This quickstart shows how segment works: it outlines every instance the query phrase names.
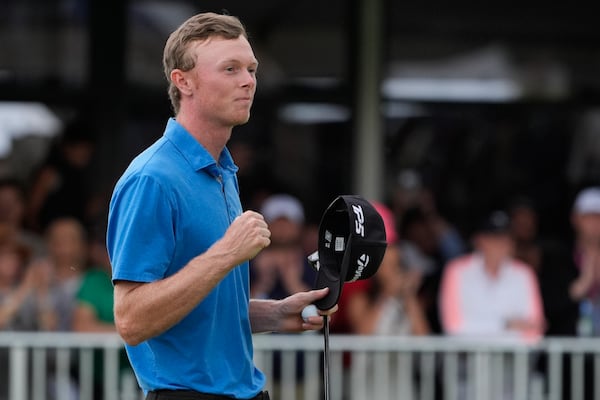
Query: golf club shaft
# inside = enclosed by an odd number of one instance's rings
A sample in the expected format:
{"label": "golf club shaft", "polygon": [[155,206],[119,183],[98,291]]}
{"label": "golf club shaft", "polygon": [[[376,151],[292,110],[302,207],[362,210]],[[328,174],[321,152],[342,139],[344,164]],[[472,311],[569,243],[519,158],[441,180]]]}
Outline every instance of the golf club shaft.
{"label": "golf club shaft", "polygon": [[324,400],[330,400],[330,383],[329,360],[329,321],[328,316],[323,316],[324,324],[324,368],[323,372],[324,376]]}

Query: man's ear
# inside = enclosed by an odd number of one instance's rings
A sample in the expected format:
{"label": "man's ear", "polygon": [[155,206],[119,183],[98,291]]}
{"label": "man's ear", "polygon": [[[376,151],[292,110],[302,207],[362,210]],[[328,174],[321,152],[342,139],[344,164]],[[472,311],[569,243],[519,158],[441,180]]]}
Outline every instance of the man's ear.
{"label": "man's ear", "polygon": [[186,72],[179,69],[173,69],[170,74],[171,81],[179,90],[183,95],[191,95],[192,91],[191,87],[191,83],[187,76]]}

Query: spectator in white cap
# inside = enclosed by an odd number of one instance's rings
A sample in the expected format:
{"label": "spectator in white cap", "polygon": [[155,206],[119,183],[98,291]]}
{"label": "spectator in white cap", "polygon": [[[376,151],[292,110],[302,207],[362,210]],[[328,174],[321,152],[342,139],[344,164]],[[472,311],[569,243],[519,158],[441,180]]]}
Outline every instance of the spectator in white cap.
{"label": "spectator in white cap", "polygon": [[255,298],[267,298],[280,299],[297,292],[308,290],[312,287],[315,277],[315,271],[311,268],[306,259],[302,244],[302,239],[305,219],[303,206],[299,199],[289,194],[276,194],[265,199],[261,208],[261,212],[271,231],[271,245],[251,261],[251,296]]}
{"label": "spectator in white cap", "polygon": [[[317,274],[307,261],[302,240],[305,228],[305,218],[303,205],[298,198],[288,194],[274,194],[264,200],[260,212],[265,219],[271,232],[271,244],[250,261],[250,297],[257,299],[282,299],[294,293],[311,290]],[[275,352],[273,363],[273,380],[278,383],[281,377],[280,361],[280,353]],[[295,362],[298,373],[297,379],[302,379],[303,363],[303,357],[299,354]]]}
{"label": "spectator in white cap", "polygon": [[[559,307],[555,306],[556,315],[550,321],[555,320],[560,327],[561,333],[574,334],[581,336],[600,336],[600,186],[592,186],[583,189],[578,193],[573,203],[570,220],[574,235],[571,252],[563,267],[563,274],[555,276],[557,281],[562,280],[564,288],[561,293],[559,285],[553,288],[554,298],[560,298]],[[586,354],[584,358],[583,373],[584,389],[583,398],[588,399],[594,398],[594,360]],[[567,362],[563,375],[563,397],[566,398],[570,392],[572,371]]]}
{"label": "spectator in white cap", "polygon": [[[600,300],[600,187],[589,187],[581,191],[577,196],[574,203],[571,218],[571,222],[575,233],[574,250],[574,259],[579,271],[579,275],[570,286],[570,294],[573,300],[578,301],[586,300],[590,302],[600,315]],[[587,334],[600,334],[600,327],[597,322]]]}

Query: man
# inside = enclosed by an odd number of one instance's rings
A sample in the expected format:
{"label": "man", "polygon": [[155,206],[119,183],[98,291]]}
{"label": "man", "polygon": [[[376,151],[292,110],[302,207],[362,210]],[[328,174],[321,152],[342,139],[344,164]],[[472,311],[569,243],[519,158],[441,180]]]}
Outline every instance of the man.
{"label": "man", "polygon": [[509,337],[520,337],[526,340],[534,340],[540,338],[544,330],[543,308],[536,277],[531,267],[515,259],[512,254],[514,245],[509,232],[509,216],[501,211],[495,211],[485,221],[474,236],[475,252],[454,259],[445,267],[442,279],[440,298],[440,305],[442,325],[446,333],[454,335],[479,335]]}
{"label": "man", "polygon": [[577,300],[584,298],[592,292],[598,284],[599,280],[600,262],[597,261],[600,259],[600,187],[590,187],[584,189],[578,193],[574,203],[571,218],[572,225],[575,233],[575,258],[581,270],[578,278],[572,285],[570,289],[572,297]]}
{"label": "man", "polygon": [[[133,161],[116,185],[110,205],[107,245],[113,269],[115,320],[118,331],[125,341],[128,354],[140,385],[147,394],[147,399],[268,399],[268,394],[262,392],[266,377],[253,364],[252,333],[271,331],[295,332],[321,329],[323,319],[317,315],[304,322],[301,316],[302,308],[327,295],[327,290],[300,292],[281,300],[249,300],[249,261],[270,243],[270,231],[262,215],[251,211],[242,212],[236,177],[237,169],[226,147],[233,127],[248,122],[256,86],[257,62],[242,25],[236,17],[206,13],[190,18],[171,34],[165,46],[163,62],[175,117],[168,121],[164,135]],[[331,314],[335,307],[322,314]]]}
{"label": "man", "polygon": [[587,187],[579,192],[574,203],[571,215],[571,221],[575,235],[574,241],[573,258],[577,277],[570,282],[569,293],[571,300],[580,305],[579,326],[579,334],[583,336],[600,336],[600,208],[600,187]]}
{"label": "man", "polygon": [[6,245],[13,241],[16,241],[26,246],[33,252],[32,256],[37,257],[43,256],[46,252],[46,246],[41,236],[24,228],[26,212],[26,195],[25,190],[21,183],[16,180],[9,178],[0,179],[0,246]]}
{"label": "man", "polygon": [[265,199],[261,208],[261,213],[268,224],[271,232],[271,245],[251,261],[251,297],[259,298],[281,299],[294,293],[309,290],[315,281],[316,272],[309,263],[302,247],[302,238],[305,225],[303,204],[297,198],[288,194],[274,194]]}

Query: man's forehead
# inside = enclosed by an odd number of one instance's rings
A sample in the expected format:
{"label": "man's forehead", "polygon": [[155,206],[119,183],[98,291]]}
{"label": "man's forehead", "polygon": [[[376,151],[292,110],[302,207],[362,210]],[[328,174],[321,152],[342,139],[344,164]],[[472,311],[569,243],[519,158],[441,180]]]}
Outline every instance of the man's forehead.
{"label": "man's forehead", "polygon": [[226,58],[230,57],[233,55],[240,57],[251,57],[256,61],[251,45],[244,36],[240,36],[234,39],[225,38],[220,36],[215,36],[202,40],[197,40],[192,43],[190,47],[192,49],[198,54],[205,53],[209,53],[213,55],[222,54]]}
{"label": "man's forehead", "polygon": [[588,212],[584,213],[580,213],[579,216],[587,220],[595,220],[600,219],[600,213],[596,212]]}

